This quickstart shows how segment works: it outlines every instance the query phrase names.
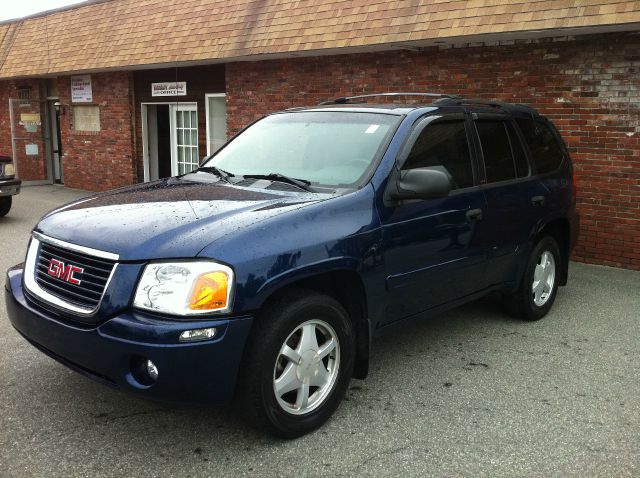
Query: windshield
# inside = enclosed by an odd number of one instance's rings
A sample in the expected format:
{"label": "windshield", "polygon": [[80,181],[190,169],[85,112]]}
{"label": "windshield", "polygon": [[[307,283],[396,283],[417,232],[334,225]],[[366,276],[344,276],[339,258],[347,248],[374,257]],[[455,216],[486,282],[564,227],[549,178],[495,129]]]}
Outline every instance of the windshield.
{"label": "windshield", "polygon": [[308,181],[312,184],[331,186],[351,187],[359,185],[369,174],[380,151],[385,147],[399,120],[398,116],[373,113],[329,112],[293,112],[268,116],[252,125],[205,163],[205,167],[213,166],[235,175],[268,175],[274,173]]}

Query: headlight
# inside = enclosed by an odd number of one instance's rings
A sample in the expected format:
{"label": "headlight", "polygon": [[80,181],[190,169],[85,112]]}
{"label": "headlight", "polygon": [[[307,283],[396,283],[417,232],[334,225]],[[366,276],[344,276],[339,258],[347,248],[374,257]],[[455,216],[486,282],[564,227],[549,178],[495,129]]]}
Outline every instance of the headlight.
{"label": "headlight", "polygon": [[178,315],[194,315],[229,311],[234,278],[232,269],[224,265],[214,262],[195,262],[151,263],[146,266],[137,286],[134,302],[134,307],[147,310]]}
{"label": "headlight", "polygon": [[4,168],[0,168],[0,172],[2,172],[1,169],[3,169],[3,173],[0,176],[9,177],[13,177],[15,174],[15,169],[13,164],[9,163],[8,163],[4,165]]}

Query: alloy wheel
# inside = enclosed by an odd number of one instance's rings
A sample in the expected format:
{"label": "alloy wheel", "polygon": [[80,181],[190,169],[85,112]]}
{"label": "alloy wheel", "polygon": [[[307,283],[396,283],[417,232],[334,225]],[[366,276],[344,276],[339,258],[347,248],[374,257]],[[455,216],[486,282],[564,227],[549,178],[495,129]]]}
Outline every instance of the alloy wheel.
{"label": "alloy wheel", "polygon": [[283,410],[294,415],[301,415],[309,413],[323,404],[334,387],[337,380],[340,363],[340,345],[338,337],[334,329],[327,323],[321,320],[309,320],[299,325],[287,338],[281,346],[274,369],[273,378],[273,388],[278,403]]}
{"label": "alloy wheel", "polygon": [[532,296],[534,304],[538,307],[544,306],[551,297],[555,283],[555,278],[556,272],[554,255],[549,250],[544,250],[540,255],[534,271],[532,286]]}

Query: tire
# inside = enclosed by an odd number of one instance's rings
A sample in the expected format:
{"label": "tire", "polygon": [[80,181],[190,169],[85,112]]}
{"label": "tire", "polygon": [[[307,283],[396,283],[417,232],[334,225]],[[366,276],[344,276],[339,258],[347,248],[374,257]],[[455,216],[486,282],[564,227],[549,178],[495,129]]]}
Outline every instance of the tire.
{"label": "tire", "polygon": [[0,217],[2,217],[6,215],[10,210],[12,205],[12,196],[8,196],[4,197],[0,197]]}
{"label": "tire", "polygon": [[507,304],[509,310],[516,317],[531,321],[539,320],[547,314],[555,301],[558,287],[562,259],[558,245],[555,239],[549,236],[545,236],[536,243],[529,257],[519,290],[508,299]]}
{"label": "tire", "polygon": [[[329,419],[344,397],[352,375],[354,365],[355,343],[353,328],[348,315],[342,306],[331,297],[313,292],[299,290],[285,295],[270,304],[257,318],[246,347],[237,390],[237,402],[241,408],[241,414],[255,427],[282,438],[294,438],[305,434],[319,427]],[[285,346],[289,348],[284,356]],[[332,338],[334,346],[329,345]],[[304,400],[306,390],[308,399]]]}

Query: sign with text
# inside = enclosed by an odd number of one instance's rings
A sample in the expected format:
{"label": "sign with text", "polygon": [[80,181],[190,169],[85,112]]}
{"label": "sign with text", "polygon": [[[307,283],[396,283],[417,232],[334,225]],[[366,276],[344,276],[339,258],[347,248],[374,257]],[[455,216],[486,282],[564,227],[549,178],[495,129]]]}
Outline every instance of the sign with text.
{"label": "sign with text", "polygon": [[30,132],[37,132],[38,128],[41,124],[41,119],[39,113],[21,113],[20,118],[19,125],[24,127],[25,131]]}
{"label": "sign with text", "polygon": [[151,83],[151,93],[153,97],[174,96],[187,96],[187,87],[186,82],[163,82],[159,83]]}
{"label": "sign with text", "polygon": [[72,102],[77,103],[89,103],[93,102],[92,92],[91,75],[78,75],[76,76],[71,76],[71,98]]}
{"label": "sign with text", "polygon": [[41,125],[41,118],[39,113],[21,113],[20,115],[20,119],[19,124],[24,126],[25,125],[30,124],[37,125],[37,126]]}

